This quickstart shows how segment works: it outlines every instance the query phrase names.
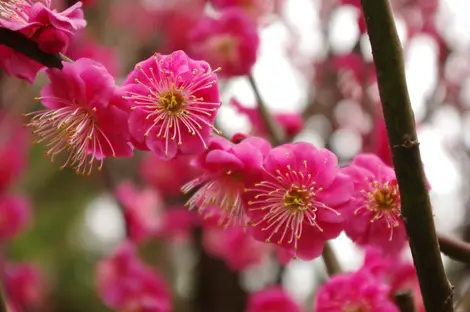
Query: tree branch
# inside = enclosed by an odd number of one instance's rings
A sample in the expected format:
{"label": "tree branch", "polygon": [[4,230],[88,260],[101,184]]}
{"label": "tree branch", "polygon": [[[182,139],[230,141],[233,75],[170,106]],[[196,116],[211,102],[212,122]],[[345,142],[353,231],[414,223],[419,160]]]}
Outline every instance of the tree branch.
{"label": "tree branch", "polygon": [[10,30],[4,28],[0,28],[0,43],[24,55],[29,58],[34,60],[43,65],[50,68],[57,68],[62,69],[62,58],[59,54],[57,55],[48,54],[39,49],[37,43],[29,39],[21,33]]}
{"label": "tree branch", "polygon": [[372,52],[377,73],[380,96],[388,134],[388,138],[392,149],[393,160],[401,197],[402,207],[402,214],[411,249],[412,254],[418,277],[424,303],[427,312],[448,312],[453,311],[453,292],[444,270],[435,229],[431,206],[421,159],[414,118],[408,93],[404,71],[404,64],[401,45],[396,30],[390,5],[388,0],[361,0],[367,28],[372,48]]}
{"label": "tree branch", "polygon": [[443,254],[454,260],[465,263],[470,263],[470,244],[464,241],[450,236],[442,233],[438,233],[438,238],[440,250]]}
{"label": "tree branch", "polygon": [[411,291],[407,290],[406,291],[402,291],[398,292],[394,295],[395,301],[400,311],[401,312],[416,312],[416,311],[413,299],[413,294]]}

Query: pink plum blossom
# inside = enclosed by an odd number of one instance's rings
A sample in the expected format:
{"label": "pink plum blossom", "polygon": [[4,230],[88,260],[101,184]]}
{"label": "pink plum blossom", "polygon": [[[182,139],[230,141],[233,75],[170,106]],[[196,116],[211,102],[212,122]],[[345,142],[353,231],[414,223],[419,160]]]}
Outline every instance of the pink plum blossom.
{"label": "pink plum blossom", "polygon": [[[234,106],[238,112],[247,116],[252,125],[252,134],[259,136],[267,136],[267,131],[264,122],[257,108],[250,108],[243,105],[236,99],[232,97],[230,104]],[[293,137],[299,133],[303,129],[304,123],[303,119],[301,115],[297,113],[276,113],[278,114],[273,114],[273,116],[279,126],[282,127],[285,133],[289,137]]]}
{"label": "pink plum blossom", "polygon": [[191,48],[192,52],[200,58],[207,60],[213,66],[222,67],[221,76],[228,77],[247,75],[251,72],[251,68],[256,62],[259,43],[259,38],[256,24],[250,19],[242,9],[235,8],[223,10],[218,18],[206,17],[199,22],[190,34]]}
{"label": "pink plum blossom", "polygon": [[[86,26],[86,22],[83,17],[83,12],[81,9],[81,2],[77,2],[76,4],[62,12],[58,12],[50,7],[51,5],[50,0],[11,0],[0,2],[0,27],[20,32],[32,40],[38,43],[39,48],[46,53],[57,53],[65,51],[71,37],[79,30]],[[43,66],[20,53],[13,50],[6,46],[0,45],[0,67],[9,75],[18,77],[32,83],[37,73]]]}
{"label": "pink plum blossom", "polygon": [[31,217],[30,204],[27,198],[23,196],[17,195],[0,195],[0,241],[4,242],[13,238],[26,228],[29,222]]}
{"label": "pink plum blossom", "polygon": [[234,271],[239,271],[261,263],[268,257],[270,250],[269,246],[254,239],[247,233],[243,227],[232,227],[225,229],[218,227],[205,227],[203,234],[203,247],[208,254],[221,259],[226,263],[227,267]]}
{"label": "pink plum blossom", "polygon": [[6,191],[23,172],[27,165],[30,142],[30,136],[26,128],[25,130],[20,120],[5,114],[1,114],[0,119],[0,192]]}
{"label": "pink plum blossom", "polygon": [[277,8],[285,0],[211,0],[210,3],[218,10],[224,10],[228,8],[238,7],[246,11],[251,18],[255,21],[259,20],[269,14],[274,13]]}
{"label": "pink plum blossom", "polygon": [[138,190],[131,182],[124,182],[118,186],[115,192],[116,196],[123,206],[126,224],[129,232],[128,234],[128,238],[136,242],[140,242],[148,239],[154,236],[159,231],[162,226],[163,203],[158,193],[154,190],[150,188],[146,188],[142,190]]}
{"label": "pink plum blossom", "polygon": [[295,301],[287,292],[280,287],[271,287],[266,289],[252,293],[248,300],[247,308],[244,312],[301,312],[302,310],[300,304]]}
{"label": "pink plum blossom", "polygon": [[123,85],[123,90],[126,94],[125,98],[130,100],[132,110],[129,121],[129,127],[135,147],[144,150],[151,150],[154,155],[164,160],[170,160],[181,154],[196,154],[201,152],[206,148],[209,137],[215,129],[213,125],[220,104],[220,97],[217,85],[217,76],[206,62],[192,60],[182,51],[176,51],[169,55],[156,54],[146,60],[139,63],[129,75]]}
{"label": "pink plum blossom", "polygon": [[136,248],[131,242],[123,242],[110,257],[101,261],[97,266],[96,276],[98,292],[105,304],[111,308],[121,311],[164,312],[168,312],[172,311],[171,299],[169,290],[161,276],[141,262],[138,257]]}
{"label": "pink plum blossom", "polygon": [[213,137],[210,141],[207,151],[200,155],[195,164],[205,171],[201,176],[186,184],[182,189],[186,193],[199,186],[201,186],[189,200],[186,204],[191,208],[197,207],[204,217],[213,217],[217,219],[219,224],[225,226],[233,225],[244,226],[247,220],[244,212],[242,196],[247,176],[256,173],[260,168],[263,161],[263,157],[267,154],[270,148],[270,144],[263,139],[255,137],[248,138],[243,140],[238,144],[234,144],[220,137]]}
{"label": "pink plum blossom", "polygon": [[350,165],[344,168],[343,171],[354,183],[354,203],[348,215],[349,219],[345,229],[346,234],[357,244],[363,246],[372,246],[378,248],[384,252],[392,254],[398,252],[403,248],[407,241],[406,233],[403,221],[401,217],[401,204],[400,195],[396,179],[394,170],[383,163],[377,156],[370,154],[360,154],[355,157]]}
{"label": "pink plum blossom", "polygon": [[48,69],[46,72],[51,82],[42,89],[40,100],[46,109],[29,114],[33,116],[28,126],[32,128],[34,133],[38,138],[38,142],[46,142],[48,151],[44,154],[53,161],[62,151],[68,154],[67,159],[61,168],[68,166],[72,167],[79,174],[91,174],[96,159],[100,164],[98,169],[102,169],[104,157],[124,157],[134,155],[127,128],[129,109],[127,103],[117,91],[112,77],[101,64],[89,59],[82,58],[73,63],[63,63],[64,69]]}
{"label": "pink plum blossom", "polygon": [[314,306],[315,312],[337,312],[350,311],[373,312],[400,312],[389,297],[390,288],[385,284],[381,283],[378,279],[366,270],[360,270],[353,273],[348,273],[334,276],[330,279],[317,291]]}
{"label": "pink plum blossom", "polygon": [[337,157],[327,149],[319,149],[308,143],[284,144],[271,150],[265,158],[259,177],[253,177],[253,182],[248,184],[244,194],[245,210],[250,220],[252,233],[257,240],[274,243],[293,252],[294,256],[306,260],[314,259],[320,255],[327,240],[337,237],[344,228],[345,219],[343,213],[350,203],[353,187],[347,176],[341,173],[337,163]]}
{"label": "pink plum blossom", "polygon": [[139,170],[140,174],[145,182],[155,188],[164,198],[173,197],[178,197],[181,193],[181,187],[186,183],[193,179],[200,174],[200,169],[192,166],[190,164],[194,156],[188,155],[181,155],[171,160],[166,161],[159,158],[148,152],[141,160]]}
{"label": "pink plum blossom", "polygon": [[390,297],[393,297],[396,292],[403,291],[407,291],[411,290],[413,294],[413,299],[416,312],[426,312],[425,309],[418,278],[415,267],[412,263],[407,263],[402,261],[390,266],[389,272],[389,276],[388,276],[391,289]]}
{"label": "pink plum blossom", "polygon": [[113,77],[117,76],[121,71],[120,67],[120,63],[115,50],[98,42],[89,34],[81,32],[74,37],[71,41],[66,54],[69,58],[73,59],[86,58],[92,59],[102,64]]}
{"label": "pink plum blossom", "polygon": [[3,269],[3,278],[6,295],[7,295],[10,307],[13,311],[18,312],[38,309],[44,304],[45,296],[45,286],[43,274],[38,267],[29,263],[5,263]]}

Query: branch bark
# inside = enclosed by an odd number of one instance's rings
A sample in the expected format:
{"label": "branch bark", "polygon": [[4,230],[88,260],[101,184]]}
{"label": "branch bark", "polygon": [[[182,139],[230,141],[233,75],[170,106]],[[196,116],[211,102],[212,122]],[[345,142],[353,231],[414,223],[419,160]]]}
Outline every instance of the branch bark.
{"label": "branch bark", "polygon": [[361,0],[367,28],[372,48],[372,52],[377,73],[380,96],[388,134],[388,138],[392,149],[393,160],[402,202],[402,214],[408,236],[414,263],[416,268],[425,307],[427,312],[448,312],[453,311],[453,292],[444,270],[435,229],[431,206],[421,159],[414,118],[408,93],[404,71],[404,64],[401,45],[396,30],[390,5],[388,0]]}
{"label": "branch bark", "polygon": [[457,239],[446,234],[438,233],[438,238],[440,250],[443,254],[454,260],[465,263],[470,263],[470,244],[462,240]]}
{"label": "branch bark", "polygon": [[410,291],[403,291],[395,294],[395,302],[399,308],[400,312],[416,312],[416,311],[413,299],[413,293]]}

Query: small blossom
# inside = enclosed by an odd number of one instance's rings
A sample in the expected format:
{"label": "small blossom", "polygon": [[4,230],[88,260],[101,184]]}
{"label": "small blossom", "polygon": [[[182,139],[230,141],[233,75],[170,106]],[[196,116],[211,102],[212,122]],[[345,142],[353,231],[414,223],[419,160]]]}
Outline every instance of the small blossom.
{"label": "small blossom", "polygon": [[[232,98],[230,102],[236,109],[238,112],[247,116],[252,125],[252,135],[261,136],[267,136],[267,131],[263,120],[257,108],[250,108],[243,106],[236,98]],[[278,113],[273,115],[274,118],[279,126],[282,127],[285,133],[288,137],[292,137],[298,134],[302,129],[304,125],[303,119],[301,115],[297,113]]]}
{"label": "small blossom", "polygon": [[163,203],[159,195],[152,188],[147,188],[140,191],[130,182],[123,182],[116,190],[116,196],[124,207],[125,220],[129,230],[129,238],[136,242],[140,242],[152,237],[159,231],[162,226]]}
{"label": "small blossom", "polygon": [[30,144],[30,137],[28,131],[22,125],[21,120],[12,117],[6,114],[1,114],[0,119],[0,192],[4,192],[20,177],[27,165],[28,157],[28,151]]}
{"label": "small blossom", "polygon": [[358,311],[365,312],[400,312],[389,298],[389,293],[390,289],[387,285],[383,284],[369,272],[365,270],[360,270],[356,272],[339,275],[334,276],[323,285],[317,291],[314,310],[317,312],[354,312]]}
{"label": "small blossom", "polygon": [[[0,27],[20,32],[32,40],[38,43],[39,48],[47,53],[57,53],[65,51],[71,37],[79,30],[86,26],[86,22],[83,18],[83,12],[81,9],[81,2],[77,2],[75,5],[60,13],[50,8],[51,5],[50,0],[0,0]],[[0,44],[0,68],[4,69],[7,74],[24,79],[32,83],[37,73],[43,66],[20,53]]]}
{"label": "small blossom", "polygon": [[168,161],[160,159],[150,153],[146,153],[141,160],[139,169],[140,174],[145,182],[153,187],[164,197],[178,197],[181,193],[181,187],[186,183],[193,179],[200,173],[200,169],[192,166],[190,164],[194,156],[188,155],[182,155]]}
{"label": "small blossom", "polygon": [[30,220],[31,216],[30,206],[29,202],[25,197],[16,195],[2,195],[0,198],[0,241],[4,242],[13,238],[26,228]]}
{"label": "small blossom", "polygon": [[210,142],[208,150],[199,157],[197,164],[205,171],[203,175],[183,186],[182,190],[186,193],[192,190],[197,186],[201,186],[186,204],[191,208],[198,207],[200,212],[207,218],[214,216],[218,221],[219,225],[227,226],[232,225],[244,226],[247,220],[244,212],[242,196],[245,185],[246,177],[259,170],[263,160],[263,156],[266,155],[271,145],[263,139],[254,137],[245,139],[238,144],[234,145],[230,142],[220,137],[213,137]]}
{"label": "small blossom", "polygon": [[135,246],[128,242],[123,242],[111,257],[103,260],[98,264],[96,274],[98,291],[102,299],[110,308],[122,311],[170,312],[172,310],[171,303],[170,293],[161,276],[146,266],[139,260]]}
{"label": "small blossom", "polygon": [[401,215],[401,200],[394,170],[383,163],[377,156],[370,154],[361,154],[356,156],[350,165],[342,170],[348,175],[353,182],[355,191],[354,196],[356,198],[349,214],[349,221],[346,226],[345,231],[348,236],[356,243],[362,246],[373,246],[385,252],[392,253],[398,252],[406,244],[407,238],[406,233]]}
{"label": "small blossom", "polygon": [[320,255],[327,240],[337,237],[344,228],[344,219],[342,212],[349,204],[352,193],[352,184],[345,175],[341,174],[337,162],[336,155],[325,149],[319,149],[307,143],[288,144],[272,149],[265,159],[260,177],[254,178],[255,182],[248,185],[245,191],[246,212],[250,220],[252,233],[256,239],[270,243],[276,243],[285,248],[293,251],[294,255],[306,260],[313,259]]}
{"label": "small blossom", "polygon": [[128,94],[124,97],[130,101],[132,106],[129,127],[136,148],[152,151],[154,155],[164,160],[169,160],[180,154],[196,154],[201,152],[206,148],[209,137],[215,129],[213,125],[220,104],[220,97],[217,85],[217,77],[215,73],[206,62],[192,60],[182,51],[176,51],[169,55],[156,54],[148,59],[136,65],[135,69],[128,77],[123,85],[123,90]]}
{"label": "small blossom", "polygon": [[127,128],[128,110],[126,103],[116,91],[113,78],[101,64],[89,59],[80,59],[73,63],[65,63],[62,70],[50,69],[46,72],[51,82],[43,88],[39,98],[46,109],[26,115],[33,116],[28,126],[32,128],[34,133],[38,138],[38,142],[46,142],[48,151],[44,154],[53,161],[62,152],[68,153],[68,158],[61,167],[71,166],[79,174],[91,174],[96,159],[100,164],[98,169],[102,169],[104,157],[131,156],[133,153]]}
{"label": "small blossom", "polygon": [[222,66],[221,76],[228,77],[246,75],[250,73],[252,67],[256,61],[259,43],[259,39],[256,24],[248,17],[244,11],[238,8],[231,8],[223,11],[218,18],[206,17],[194,28],[190,35],[191,47],[192,52],[199,57],[205,59],[213,66]]}
{"label": "small blossom", "polygon": [[26,263],[6,263],[4,266],[3,278],[5,290],[11,309],[18,312],[39,309],[44,304],[45,294],[44,279],[39,268],[32,264]]}
{"label": "small blossom", "polygon": [[278,287],[272,287],[267,289],[266,289],[252,293],[249,298],[248,301],[246,312],[269,312],[273,311],[278,312],[301,312],[302,310],[300,305],[287,293],[282,288]]}
{"label": "small blossom", "polygon": [[229,269],[236,271],[243,270],[255,265],[260,264],[269,256],[270,249],[269,246],[253,239],[245,230],[243,227],[233,227],[226,229],[222,229],[219,227],[205,227],[203,234],[203,247],[208,254],[223,259]]}

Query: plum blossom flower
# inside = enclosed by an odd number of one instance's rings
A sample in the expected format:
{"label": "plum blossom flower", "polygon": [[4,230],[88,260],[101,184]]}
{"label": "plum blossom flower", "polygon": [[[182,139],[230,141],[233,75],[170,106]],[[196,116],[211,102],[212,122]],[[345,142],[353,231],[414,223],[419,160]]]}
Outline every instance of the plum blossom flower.
{"label": "plum blossom flower", "polygon": [[186,183],[193,179],[200,173],[200,169],[192,166],[190,164],[194,156],[190,155],[182,155],[170,160],[166,161],[158,158],[151,153],[147,153],[141,160],[139,170],[140,174],[145,182],[154,188],[164,197],[175,197],[181,195],[181,187]]}
{"label": "plum blossom flower", "polygon": [[254,239],[247,233],[243,227],[231,227],[227,229],[223,229],[219,227],[209,226],[204,228],[203,237],[203,246],[206,252],[211,255],[222,259],[231,270],[238,271],[243,270],[251,266],[259,264],[269,256],[270,249],[268,245],[262,243]]}
{"label": "plum blossom flower", "polygon": [[140,261],[137,254],[136,247],[131,243],[126,241],[120,245],[111,257],[103,260],[97,265],[96,275],[98,291],[103,301],[111,308],[121,311],[148,311],[169,312],[172,310],[170,294],[168,289],[161,276]]}
{"label": "plum blossom flower", "polygon": [[154,190],[150,188],[146,188],[142,190],[138,190],[131,182],[124,182],[118,186],[115,192],[118,199],[124,206],[124,214],[129,231],[128,235],[130,239],[136,242],[140,242],[152,237],[159,231],[162,226],[163,203],[158,193]]}
{"label": "plum blossom flower", "polygon": [[40,269],[34,265],[29,263],[5,263],[4,265],[2,279],[4,282],[5,291],[8,297],[9,305],[12,311],[24,311],[32,308],[37,309],[43,305],[45,297],[45,287],[44,278]]}
{"label": "plum blossom flower", "polygon": [[344,220],[343,212],[348,206],[352,195],[353,187],[347,176],[341,173],[337,163],[337,158],[333,153],[325,149],[319,149],[308,143],[284,144],[271,150],[265,158],[259,177],[254,177],[253,182],[248,184],[244,194],[245,210],[250,220],[252,233],[256,239],[270,243],[276,243],[286,249],[293,251],[294,256],[307,260],[316,258],[320,255],[327,240],[337,237],[344,228]]}
{"label": "plum blossom flower", "polygon": [[123,85],[123,89],[126,94],[124,98],[128,99],[132,104],[129,127],[136,148],[152,151],[154,155],[164,160],[169,160],[180,154],[196,154],[201,152],[206,148],[209,137],[215,129],[213,125],[220,103],[220,96],[217,86],[217,77],[215,73],[206,62],[192,60],[182,51],[176,51],[169,55],[163,55],[157,54],[139,63],[129,75]]}
{"label": "plum blossom flower", "polygon": [[[254,108],[250,108],[243,106],[236,98],[232,98],[230,102],[235,108],[238,112],[247,116],[252,125],[253,129],[253,135],[260,136],[267,136],[267,132],[266,128],[258,109]],[[301,115],[297,113],[278,113],[273,116],[277,123],[281,126],[288,137],[292,137],[298,134],[302,129],[304,125],[303,119]]]}
{"label": "plum blossom flower", "polygon": [[21,231],[25,229],[29,222],[31,217],[30,204],[27,198],[23,196],[17,195],[2,195],[0,198],[0,241],[5,242],[3,241],[9,240],[18,235]]}
{"label": "plum blossom flower", "polygon": [[28,126],[33,128],[33,132],[38,138],[38,142],[46,142],[48,151],[44,154],[53,161],[62,152],[68,153],[68,157],[61,168],[68,166],[73,167],[78,174],[91,174],[96,159],[100,164],[98,169],[102,168],[104,157],[131,156],[133,152],[127,127],[128,114],[129,110],[127,103],[116,90],[113,78],[101,64],[89,59],[82,58],[73,63],[64,63],[63,70],[49,69],[46,72],[51,82],[43,88],[39,98],[46,109],[32,113],[26,115],[33,116]]}
{"label": "plum blossom flower", "polygon": [[387,253],[395,253],[401,250],[407,241],[406,233],[401,215],[401,200],[397,182],[394,170],[383,163],[377,156],[370,154],[360,154],[355,157],[350,165],[343,168],[343,172],[348,175],[354,184],[354,195],[355,199],[354,204],[349,212],[349,220],[345,229],[346,234],[356,243],[362,246],[373,246]]}
{"label": "plum blossom flower", "polygon": [[3,192],[7,190],[23,172],[26,167],[28,159],[27,160],[30,143],[30,137],[28,131],[22,125],[19,119],[13,118],[6,114],[1,114],[0,119],[0,192]]}
{"label": "plum blossom flower", "polygon": [[293,298],[280,287],[273,287],[252,293],[249,298],[248,301],[246,312],[268,312],[272,311],[279,312],[301,312],[302,310],[300,304],[296,302]]}
{"label": "plum blossom flower", "polygon": [[[81,1],[62,12],[58,12],[50,8],[51,4],[51,0],[0,0],[0,27],[20,32],[32,40],[38,43],[39,48],[47,53],[57,53],[65,51],[71,37],[79,30],[86,26],[86,22],[83,18],[83,12],[81,9]],[[7,74],[24,79],[31,83],[33,82],[37,73],[43,66],[21,54],[5,46],[0,45],[0,68],[4,69]]]}
{"label": "plum blossom flower", "polygon": [[246,75],[250,73],[252,67],[256,61],[259,44],[259,38],[256,25],[241,8],[230,8],[221,12],[221,14],[218,18],[206,17],[199,22],[190,34],[191,49],[194,54],[201,58],[206,60],[213,66],[222,66],[221,76],[228,77]]}
{"label": "plum blossom flower", "polygon": [[258,171],[263,161],[264,154],[265,156],[270,148],[270,144],[263,139],[255,137],[248,138],[243,140],[238,144],[234,144],[220,137],[212,137],[208,149],[205,153],[201,154],[196,163],[200,168],[204,169],[204,174],[183,186],[182,190],[186,193],[192,190],[197,186],[201,186],[188,201],[187,204],[190,208],[198,207],[202,215],[207,218],[212,217],[218,220],[219,225],[227,226],[231,225],[244,226],[247,220],[244,212],[242,196],[247,176],[251,175]]}
{"label": "plum blossom flower", "polygon": [[355,272],[334,276],[321,286],[316,295],[314,306],[315,312],[335,312],[350,311],[373,312],[400,312],[389,297],[390,288],[385,284],[380,282],[376,277],[366,270],[359,270]]}

